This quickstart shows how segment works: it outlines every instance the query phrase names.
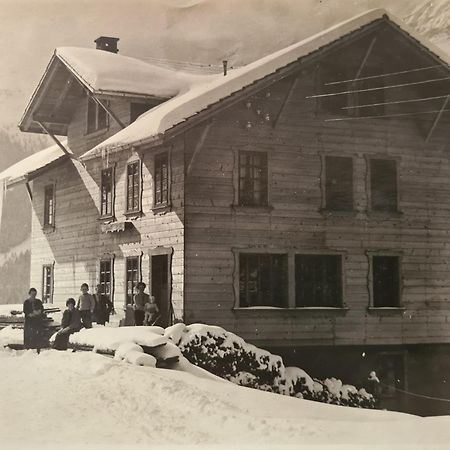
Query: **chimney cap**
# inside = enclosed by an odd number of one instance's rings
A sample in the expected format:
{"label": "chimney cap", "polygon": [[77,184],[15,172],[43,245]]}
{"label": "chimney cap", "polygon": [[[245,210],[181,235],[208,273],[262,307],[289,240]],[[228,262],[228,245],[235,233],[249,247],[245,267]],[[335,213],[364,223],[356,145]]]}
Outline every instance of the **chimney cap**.
{"label": "chimney cap", "polygon": [[94,40],[94,41],[96,45],[96,49],[107,51],[114,53],[118,53],[117,42],[121,39],[114,37],[105,36],[101,36]]}

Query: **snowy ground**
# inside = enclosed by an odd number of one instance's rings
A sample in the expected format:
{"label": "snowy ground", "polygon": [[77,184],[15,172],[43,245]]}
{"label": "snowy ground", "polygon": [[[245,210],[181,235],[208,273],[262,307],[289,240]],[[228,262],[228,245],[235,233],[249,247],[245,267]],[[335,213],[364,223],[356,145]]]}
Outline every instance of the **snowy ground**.
{"label": "snowy ground", "polygon": [[23,448],[106,448],[110,449],[147,447],[182,448],[222,446],[228,448],[309,448],[320,443],[322,448],[421,448],[449,448],[450,430],[448,417],[423,418],[397,413],[355,409],[317,403],[236,386],[230,383],[213,381],[177,371],[134,366],[90,352],[69,352],[45,351],[39,355],[29,351],[20,352],[0,350],[0,362],[2,381],[0,385],[0,427],[1,447],[6,449]]}

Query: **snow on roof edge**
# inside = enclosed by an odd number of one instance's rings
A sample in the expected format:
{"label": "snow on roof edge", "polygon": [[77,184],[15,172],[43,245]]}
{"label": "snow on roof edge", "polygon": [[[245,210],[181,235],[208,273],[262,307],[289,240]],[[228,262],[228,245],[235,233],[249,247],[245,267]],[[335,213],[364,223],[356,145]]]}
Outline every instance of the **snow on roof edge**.
{"label": "snow on roof edge", "polygon": [[[28,176],[37,171],[63,158],[68,157],[59,146],[56,144],[37,152],[25,158],[10,166],[0,173],[0,180],[4,182],[7,187],[18,183],[24,180]],[[64,140],[62,143],[68,148]]]}

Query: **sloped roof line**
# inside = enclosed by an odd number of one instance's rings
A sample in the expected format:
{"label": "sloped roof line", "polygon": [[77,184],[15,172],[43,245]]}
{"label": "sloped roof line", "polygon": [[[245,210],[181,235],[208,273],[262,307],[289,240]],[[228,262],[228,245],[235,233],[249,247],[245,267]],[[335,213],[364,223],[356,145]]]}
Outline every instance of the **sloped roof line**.
{"label": "sloped roof line", "polygon": [[208,83],[195,87],[188,92],[175,97],[150,110],[129,126],[112,136],[81,156],[85,160],[95,157],[102,151],[116,151],[133,146],[160,144],[166,132],[175,128],[202,111],[248,86],[257,82],[294,62],[343,37],[383,18],[394,24],[401,32],[405,33],[415,40],[425,49],[433,54],[445,66],[450,67],[450,56],[414,31],[383,9],[374,9],[366,12],[340,23],[306,39],[266,56],[243,67],[232,71],[225,77],[216,78]]}
{"label": "sloped roof line", "polygon": [[[37,152],[25,158],[9,167],[0,173],[0,178],[8,187],[22,182],[25,182],[37,172],[40,171],[48,166],[63,160],[71,158],[56,144]],[[62,141],[67,148],[66,140]]]}

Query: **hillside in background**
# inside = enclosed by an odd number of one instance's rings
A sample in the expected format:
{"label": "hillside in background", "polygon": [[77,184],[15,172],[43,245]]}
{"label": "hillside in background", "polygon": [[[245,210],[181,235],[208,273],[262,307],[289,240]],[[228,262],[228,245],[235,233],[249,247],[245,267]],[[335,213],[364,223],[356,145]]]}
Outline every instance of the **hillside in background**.
{"label": "hillside in background", "polygon": [[[0,114],[0,171],[38,150],[50,145],[51,141],[44,136],[20,133],[16,125],[49,59],[53,48],[60,45],[88,46],[91,40],[101,34],[119,36],[121,54],[139,57],[151,62],[170,64],[167,60],[188,61],[220,67],[221,61],[226,58],[232,67],[243,65],[309,36],[361,12],[380,7],[387,9],[446,51],[450,52],[450,2],[446,0],[423,1],[419,0],[347,0],[225,0],[149,0],[145,1],[130,0],[131,7],[124,13],[117,0],[111,0],[111,6],[105,14],[101,13],[91,4],[85,3],[82,12],[76,4],[52,0],[54,17],[83,17],[83,21],[77,20],[62,29],[48,25],[45,9],[30,15],[22,9],[20,13],[14,12],[13,2],[7,7],[17,20],[4,23],[5,42],[16,34],[7,32],[11,26],[15,31],[21,25],[30,31],[21,46],[14,40],[15,50],[6,55],[5,70],[0,75],[0,100],[2,107]],[[29,284],[29,252],[25,254],[30,234],[31,208],[25,187],[19,186],[6,193],[0,227],[0,281],[3,291],[13,292],[6,296],[0,295],[0,303],[21,300]],[[23,59],[29,60],[28,70],[22,71]],[[34,40],[36,29],[44,35]],[[179,64],[175,67],[188,68],[189,64]]]}

